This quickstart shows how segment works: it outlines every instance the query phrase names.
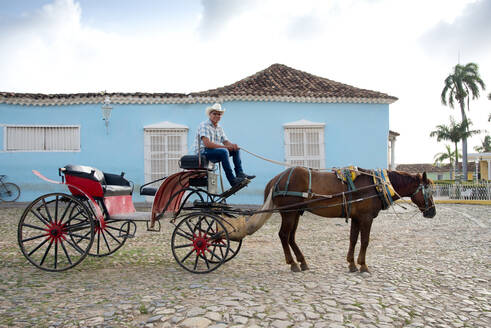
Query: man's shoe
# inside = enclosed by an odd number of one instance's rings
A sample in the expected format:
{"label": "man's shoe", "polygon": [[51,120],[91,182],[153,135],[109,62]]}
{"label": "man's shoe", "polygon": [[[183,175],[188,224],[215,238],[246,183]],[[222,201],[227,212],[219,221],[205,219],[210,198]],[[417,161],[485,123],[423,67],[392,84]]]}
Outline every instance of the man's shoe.
{"label": "man's shoe", "polygon": [[244,179],[248,179],[251,180],[255,178],[257,176],[253,175],[248,175],[244,173],[240,173],[238,176],[238,178]]}
{"label": "man's shoe", "polygon": [[243,178],[239,176],[240,177],[235,178],[232,182],[231,180],[231,187],[234,187],[238,185],[243,181],[244,181],[245,178]]}

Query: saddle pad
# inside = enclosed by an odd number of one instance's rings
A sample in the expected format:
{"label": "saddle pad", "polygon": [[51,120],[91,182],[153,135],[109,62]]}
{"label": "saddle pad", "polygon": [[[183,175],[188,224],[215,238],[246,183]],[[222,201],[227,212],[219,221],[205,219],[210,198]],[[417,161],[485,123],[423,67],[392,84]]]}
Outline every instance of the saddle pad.
{"label": "saddle pad", "polygon": [[348,183],[347,176],[346,178],[345,172],[348,171],[350,172],[351,180],[354,182],[357,177],[361,174],[356,166],[347,166],[349,167],[345,167],[333,170],[335,173],[338,179],[342,180],[343,182]]}
{"label": "saddle pad", "polygon": [[[379,170],[378,174],[382,180],[385,184],[384,192],[386,193],[388,192],[392,198],[395,194],[395,191],[391,183],[386,169],[381,169],[383,170]],[[375,183],[376,181],[374,177]]]}

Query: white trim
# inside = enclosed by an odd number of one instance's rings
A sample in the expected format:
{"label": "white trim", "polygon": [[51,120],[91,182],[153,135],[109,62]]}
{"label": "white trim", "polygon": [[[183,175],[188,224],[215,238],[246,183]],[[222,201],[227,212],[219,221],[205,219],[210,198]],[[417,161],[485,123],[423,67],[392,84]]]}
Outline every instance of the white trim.
{"label": "white trim", "polygon": [[318,122],[314,122],[303,119],[301,119],[301,120],[293,122],[291,122],[283,124],[283,127],[290,128],[296,128],[294,127],[303,128],[324,128],[326,124],[324,123]]}
{"label": "white trim", "polygon": [[161,122],[144,126],[144,130],[149,129],[184,129],[189,130],[188,126],[175,123],[167,121],[162,121],[164,122]]}
{"label": "white trim", "polygon": [[[180,171],[179,167],[170,168],[171,163],[176,163],[181,157],[187,153],[187,147],[188,128],[182,125],[169,122],[163,122],[165,126],[176,126],[176,128],[157,128],[158,123],[144,127],[144,182],[146,183]],[[171,137],[179,137],[179,144],[172,144]],[[148,195],[145,200],[150,201],[154,198]],[[157,140],[157,143],[152,143],[153,139],[159,139],[159,136],[161,140]],[[169,146],[174,146],[175,150],[169,150]],[[153,187],[158,187],[161,182],[159,182]],[[151,149],[154,147],[158,147],[160,149]],[[161,175],[157,176],[152,176],[158,173]],[[156,167],[151,167],[155,164]],[[159,168],[161,171],[157,172]]]}
{"label": "white trim", "polygon": [[[285,162],[291,164],[321,169],[325,169],[325,123],[313,126],[309,125],[305,126],[305,125],[284,126],[284,140]],[[293,140],[291,135],[296,134],[297,140]],[[318,166],[312,164],[312,162],[319,162]],[[315,144],[317,147],[313,148],[311,147]],[[292,154],[292,150],[297,153]],[[316,150],[313,155],[312,150]]]}
{"label": "white trim", "polygon": [[[2,124],[2,127],[4,127],[4,149],[0,152],[7,153],[46,153],[63,152],[72,153],[81,151],[81,125],[42,125],[36,124],[32,125],[28,124]],[[78,135],[78,139],[74,145],[78,146],[78,148],[68,149],[16,149],[8,150],[8,134],[7,132],[8,128],[18,128],[51,129],[55,128],[64,129],[76,129],[76,134]],[[46,148],[46,139],[43,139],[43,144]],[[46,133],[44,131],[44,137],[46,137]]]}
{"label": "white trim", "polygon": [[[312,97],[290,96],[264,95],[259,96],[253,95],[225,95],[217,97],[206,97],[200,96],[194,97],[190,95],[186,96],[176,97],[143,96],[145,97],[113,95],[111,98],[111,104],[186,104],[211,103],[229,101],[273,102],[316,103],[356,103],[379,104],[393,104],[397,99],[378,97],[373,98],[353,97]],[[41,99],[34,99],[27,97],[0,97],[0,103],[15,105],[38,106],[54,106],[88,104],[99,104],[104,102],[104,96],[86,97],[47,98]]]}
{"label": "white trim", "polygon": [[48,125],[50,124],[43,125],[35,124],[37,125],[25,124],[1,124],[2,126],[7,127],[15,127],[42,128],[46,127],[49,128],[75,128],[75,127],[79,128],[82,126],[80,125]]}

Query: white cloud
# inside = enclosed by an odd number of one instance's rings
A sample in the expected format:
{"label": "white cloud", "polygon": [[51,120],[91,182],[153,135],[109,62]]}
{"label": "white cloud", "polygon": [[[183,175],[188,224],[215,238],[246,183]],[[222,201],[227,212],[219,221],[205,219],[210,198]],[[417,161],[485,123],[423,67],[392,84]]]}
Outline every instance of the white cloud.
{"label": "white cloud", "polygon": [[421,39],[424,46],[430,51],[434,53],[436,52],[443,55],[450,54],[454,55],[460,51],[469,55],[473,55],[490,51],[491,47],[490,37],[491,33],[491,0],[482,0],[470,4],[463,10],[462,14],[457,17],[451,22],[441,21],[435,26],[424,34]]}
{"label": "white cloud", "polygon": [[[400,98],[391,107],[391,129],[401,133],[398,140],[396,161],[400,163],[430,161],[435,153],[443,150],[443,145],[429,138],[429,133],[435,126],[446,122],[450,113],[458,118],[459,113],[441,106],[439,97],[444,79],[456,63],[456,56],[433,53],[421,45],[421,37],[443,21],[450,26],[458,26],[461,19],[459,15],[471,0],[398,1],[384,0],[373,1],[363,0],[323,1],[319,0],[203,1],[203,12],[190,14],[195,19],[184,28],[152,28],[141,33],[141,28],[134,31],[126,26],[125,31],[98,29],[81,19],[85,9],[76,0],[55,0],[50,4],[0,26],[0,91],[59,93],[110,91],[115,92],[195,92],[223,86],[234,82],[276,63],[281,63],[320,76],[359,87],[380,91]],[[471,104],[471,116],[476,128],[491,130],[486,119],[491,107],[484,97],[480,101]],[[462,56],[462,62],[475,61],[480,63],[483,78],[491,85],[491,59],[487,52],[472,57]],[[469,149],[480,142],[477,136],[469,145]]]}

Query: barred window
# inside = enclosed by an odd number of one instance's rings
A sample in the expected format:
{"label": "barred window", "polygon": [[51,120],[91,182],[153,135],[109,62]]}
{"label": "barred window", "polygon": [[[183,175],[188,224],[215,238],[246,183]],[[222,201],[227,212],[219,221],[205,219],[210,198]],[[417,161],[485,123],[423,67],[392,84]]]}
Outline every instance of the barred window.
{"label": "barred window", "polygon": [[69,126],[67,125],[59,126],[23,125],[7,125],[5,128],[5,151],[33,152],[65,152],[80,151],[80,126]]}
{"label": "barred window", "polygon": [[324,123],[315,123],[304,120],[301,121],[290,123],[284,125],[285,158],[286,162],[295,165],[320,169],[325,168],[324,133]]}
{"label": "barred window", "polygon": [[179,160],[187,151],[187,138],[188,128],[144,128],[144,150],[145,172],[145,183],[170,175],[179,171]]}

